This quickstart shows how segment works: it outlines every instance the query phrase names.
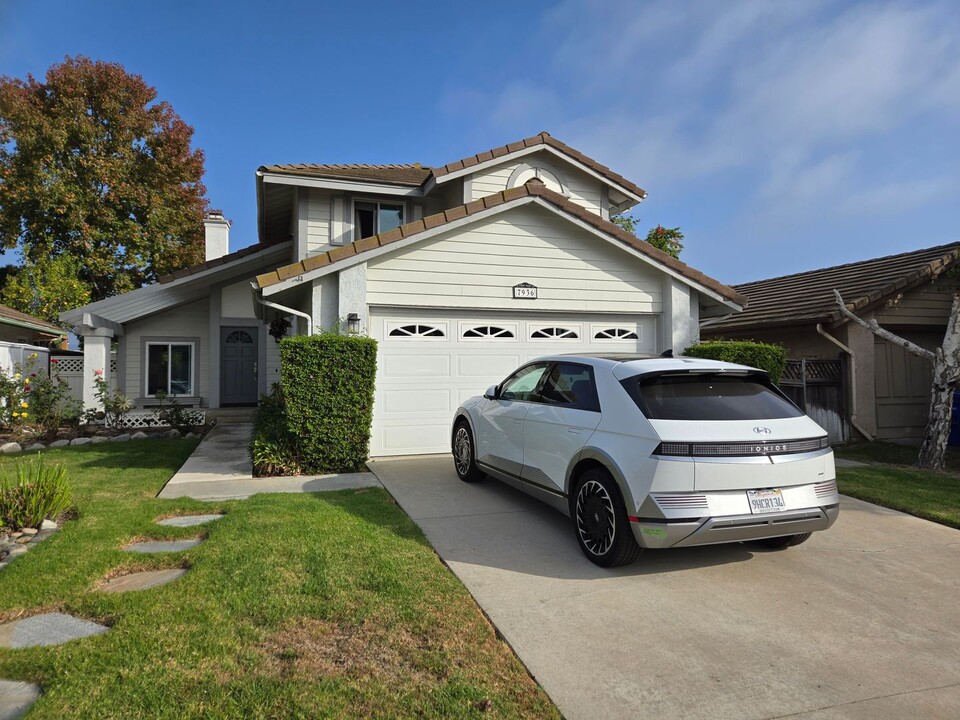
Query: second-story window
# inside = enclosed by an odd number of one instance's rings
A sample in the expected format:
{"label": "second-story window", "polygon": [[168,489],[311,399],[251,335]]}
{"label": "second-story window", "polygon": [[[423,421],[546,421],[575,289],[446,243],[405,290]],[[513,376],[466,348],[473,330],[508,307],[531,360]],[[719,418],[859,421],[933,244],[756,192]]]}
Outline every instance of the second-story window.
{"label": "second-story window", "polygon": [[356,201],[354,205],[354,215],[355,239],[362,239],[397,228],[404,223],[404,208],[402,204],[385,203],[366,201]]}

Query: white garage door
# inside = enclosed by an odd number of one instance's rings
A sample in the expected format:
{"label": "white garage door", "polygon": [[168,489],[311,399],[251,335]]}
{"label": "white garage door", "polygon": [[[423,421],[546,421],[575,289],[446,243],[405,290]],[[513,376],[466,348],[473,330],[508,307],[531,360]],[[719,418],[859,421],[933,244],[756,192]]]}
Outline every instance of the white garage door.
{"label": "white garage door", "polygon": [[461,312],[374,309],[371,314],[371,334],[379,343],[378,372],[371,444],[372,456],[449,452],[450,427],[454,411],[464,399],[483,393],[490,385],[497,384],[522,363],[545,354],[587,352],[656,352],[656,316],[550,315],[491,313],[465,315]]}

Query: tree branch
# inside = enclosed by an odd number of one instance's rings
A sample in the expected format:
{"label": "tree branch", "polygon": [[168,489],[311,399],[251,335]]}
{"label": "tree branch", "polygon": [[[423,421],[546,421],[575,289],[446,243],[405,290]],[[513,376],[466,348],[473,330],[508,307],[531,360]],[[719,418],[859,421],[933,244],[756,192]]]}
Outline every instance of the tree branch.
{"label": "tree branch", "polygon": [[841,314],[861,326],[869,330],[877,336],[902,347],[908,352],[931,362],[935,362],[935,354],[881,327],[874,318],[868,321],[861,318],[848,309],[842,299],[840,292],[835,288],[834,292]]}

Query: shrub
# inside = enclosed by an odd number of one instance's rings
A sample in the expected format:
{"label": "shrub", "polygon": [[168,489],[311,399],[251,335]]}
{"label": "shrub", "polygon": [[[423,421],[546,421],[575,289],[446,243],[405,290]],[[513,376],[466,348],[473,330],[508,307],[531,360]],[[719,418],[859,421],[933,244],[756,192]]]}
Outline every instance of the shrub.
{"label": "shrub", "polygon": [[301,465],[296,438],[289,430],[282,397],[276,384],[271,395],[262,397],[260,406],[255,417],[251,445],[251,454],[254,476],[294,475],[301,473]]}
{"label": "shrub", "polygon": [[784,371],[786,364],[786,351],[782,346],[778,345],[750,341],[728,340],[712,340],[689,347],[683,352],[684,356],[703,358],[736,363],[758,368],[766,371],[774,383],[778,383]]}
{"label": "shrub", "polygon": [[296,439],[305,473],[354,471],[361,468],[367,457],[373,408],[377,345],[373,339],[355,335],[322,334],[313,336],[297,336],[281,339],[281,384],[288,429]]}
{"label": "shrub", "polygon": [[0,524],[13,528],[38,527],[44,519],[54,519],[69,509],[71,502],[71,493],[66,479],[65,468],[61,465],[45,466],[42,459],[16,463],[15,477],[9,480],[5,473],[0,479]]}
{"label": "shrub", "polygon": [[[117,428],[122,427],[124,417],[134,404],[118,389],[112,389],[104,378],[104,373],[102,369],[96,369],[94,373],[95,395],[104,409],[106,426]],[[95,417],[97,412],[93,409],[88,409],[88,413],[92,411]]]}
{"label": "shrub", "polygon": [[196,413],[180,404],[175,398],[171,398],[164,392],[157,392],[156,397],[159,402],[159,407],[156,413],[157,419],[160,423],[168,426],[184,434],[191,432],[196,425]]}

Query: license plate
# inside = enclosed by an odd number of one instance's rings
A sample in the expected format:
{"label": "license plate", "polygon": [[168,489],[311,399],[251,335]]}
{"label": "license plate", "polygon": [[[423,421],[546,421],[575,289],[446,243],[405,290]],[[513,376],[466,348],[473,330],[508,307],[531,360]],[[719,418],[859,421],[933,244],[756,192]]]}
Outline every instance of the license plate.
{"label": "license plate", "polygon": [[785,510],[785,503],[783,499],[781,489],[776,489],[754,490],[747,491],[747,495],[750,508],[752,514],[764,514],[768,513],[781,512]]}

